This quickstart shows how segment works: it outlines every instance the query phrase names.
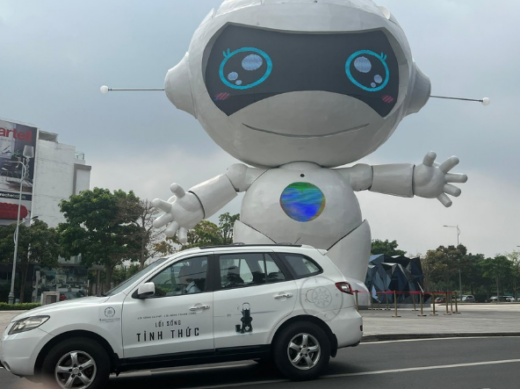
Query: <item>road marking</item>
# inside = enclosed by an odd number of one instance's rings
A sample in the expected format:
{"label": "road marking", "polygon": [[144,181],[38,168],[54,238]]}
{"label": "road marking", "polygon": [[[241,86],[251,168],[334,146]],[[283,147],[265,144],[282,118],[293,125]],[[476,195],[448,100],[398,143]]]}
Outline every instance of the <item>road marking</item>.
{"label": "road marking", "polygon": [[370,371],[364,372],[339,374],[322,376],[322,378],[334,378],[354,376],[373,375],[379,374],[398,373],[408,372],[429,370],[442,369],[464,367],[482,366],[491,365],[503,364],[510,363],[520,363],[520,359],[511,359],[513,360],[489,361],[483,362],[467,363],[446,365],[428,366],[424,367],[408,368],[389,370]]}
{"label": "road marking", "polygon": [[401,342],[410,342],[433,341],[447,341],[471,339],[496,339],[501,337],[493,336],[485,336],[457,337],[453,337],[439,338],[429,338],[407,339],[389,340],[385,341],[363,342],[358,346],[376,345],[392,343]]}
{"label": "road marking", "polygon": [[223,388],[236,387],[252,385],[271,384],[276,383],[289,382],[289,380],[287,379],[282,379],[278,380],[255,381],[254,381],[231,384],[226,384],[209,386],[205,386],[190,388],[191,389],[214,389]]}
{"label": "road marking", "polygon": [[[468,363],[447,365],[429,366],[425,367],[409,368],[389,370],[369,371],[365,372],[328,375],[321,376],[322,379],[329,379],[354,376],[373,375],[381,374],[400,373],[429,370],[452,368],[478,366],[493,365],[509,363],[520,363],[520,359],[515,359],[511,360],[491,361],[482,362]],[[213,385],[196,387],[189,389],[214,389],[234,387],[254,385],[280,383],[290,381],[287,379],[282,379],[278,380],[254,381],[232,384]]]}

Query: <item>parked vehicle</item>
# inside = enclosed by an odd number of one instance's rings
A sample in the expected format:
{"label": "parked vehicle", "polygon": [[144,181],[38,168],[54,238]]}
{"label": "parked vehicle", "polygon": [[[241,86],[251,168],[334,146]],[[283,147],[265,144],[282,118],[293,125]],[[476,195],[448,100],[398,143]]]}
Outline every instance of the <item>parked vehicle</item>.
{"label": "parked vehicle", "polygon": [[349,281],[323,252],[308,246],[282,245],[239,245],[186,250],[155,262],[103,296],[68,300],[31,310],[14,318],[1,338],[0,360],[4,367],[14,374],[35,379],[46,377],[61,387],[105,388],[110,373],[190,364],[249,359],[274,362],[275,366],[290,379],[307,380],[317,377],[340,348],[358,345],[363,335],[362,319],[355,307],[355,301]]}
{"label": "parked vehicle", "polygon": [[81,292],[60,292],[60,301],[75,299],[85,297],[85,294]]}
{"label": "parked vehicle", "polygon": [[446,301],[446,297],[438,297],[435,299],[435,303],[445,303]]}
{"label": "parked vehicle", "polygon": [[509,302],[509,301],[508,297],[504,296],[492,296],[489,301],[490,302]]}
{"label": "parked vehicle", "polygon": [[471,303],[475,303],[476,301],[474,296],[472,295],[462,295],[460,301],[462,302]]}

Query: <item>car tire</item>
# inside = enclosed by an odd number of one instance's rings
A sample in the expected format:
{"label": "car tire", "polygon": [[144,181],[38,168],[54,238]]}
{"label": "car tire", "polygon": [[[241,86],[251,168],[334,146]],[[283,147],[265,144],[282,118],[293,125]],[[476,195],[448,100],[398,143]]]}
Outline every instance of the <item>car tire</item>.
{"label": "car tire", "polygon": [[277,336],[273,345],[273,357],[275,365],[282,374],[288,378],[295,381],[312,380],[319,376],[328,364],[330,358],[331,348],[329,339],[323,330],[317,324],[306,322],[299,322],[291,324],[287,327]]}
{"label": "car tire", "polygon": [[66,388],[99,389],[105,388],[109,378],[110,372],[110,359],[105,350],[99,343],[91,339],[83,338],[72,338],[63,341],[54,346],[46,356],[42,368],[43,377],[46,384],[54,388]]}

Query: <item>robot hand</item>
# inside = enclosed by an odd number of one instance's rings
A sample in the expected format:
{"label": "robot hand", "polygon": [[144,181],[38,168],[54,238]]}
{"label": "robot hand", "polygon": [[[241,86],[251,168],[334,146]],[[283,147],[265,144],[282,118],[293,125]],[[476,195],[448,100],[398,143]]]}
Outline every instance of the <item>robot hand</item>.
{"label": "robot hand", "polygon": [[178,236],[181,243],[186,243],[187,239],[187,229],[194,227],[199,222],[203,219],[204,215],[202,207],[196,196],[192,193],[186,193],[182,187],[175,183],[171,185],[170,189],[174,195],[166,201],[159,199],[153,199],[152,206],[166,212],[154,221],[153,226],[158,228],[170,223],[165,232],[166,236],[170,237],[174,236],[178,229],[179,232]]}
{"label": "robot hand", "polygon": [[461,189],[449,183],[465,183],[468,177],[463,174],[453,174],[448,172],[459,163],[459,159],[454,156],[448,158],[445,162],[440,165],[434,162],[437,156],[435,152],[430,151],[425,156],[422,164],[415,167],[413,177],[413,190],[415,195],[427,198],[437,198],[445,207],[449,207],[453,204],[447,194],[457,197],[461,194]]}

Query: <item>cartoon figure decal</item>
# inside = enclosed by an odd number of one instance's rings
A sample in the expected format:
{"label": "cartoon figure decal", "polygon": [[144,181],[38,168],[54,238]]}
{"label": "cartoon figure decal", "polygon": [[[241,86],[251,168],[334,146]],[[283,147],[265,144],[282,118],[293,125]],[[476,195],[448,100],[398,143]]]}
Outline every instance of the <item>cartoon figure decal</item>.
{"label": "cartoon figure decal", "polygon": [[245,302],[242,306],[242,318],[239,320],[243,323],[241,324],[237,324],[236,327],[236,332],[239,333],[249,333],[253,332],[253,329],[252,324],[253,318],[251,317],[251,313],[250,304]]}

